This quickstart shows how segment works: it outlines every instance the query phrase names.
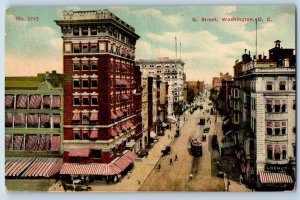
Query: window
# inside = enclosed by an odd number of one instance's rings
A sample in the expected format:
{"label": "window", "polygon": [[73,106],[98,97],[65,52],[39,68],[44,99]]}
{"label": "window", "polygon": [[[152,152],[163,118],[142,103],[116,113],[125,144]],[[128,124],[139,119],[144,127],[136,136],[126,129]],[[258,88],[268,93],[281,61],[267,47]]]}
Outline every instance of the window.
{"label": "window", "polygon": [[61,120],[61,116],[59,115],[52,115],[53,125],[54,128],[60,128]]}
{"label": "window", "polygon": [[76,53],[80,53],[80,48],[79,44],[73,44],[73,52]]}
{"label": "window", "polygon": [[74,140],[80,140],[80,133],[76,131],[77,132],[72,133],[74,134]]}
{"label": "window", "polygon": [[87,62],[83,62],[82,65],[82,70],[84,71],[88,71],[88,63]]}
{"label": "window", "polygon": [[98,86],[98,81],[96,80],[92,80],[91,83],[91,87],[93,88],[97,88]]}
{"label": "window", "polygon": [[88,35],[88,27],[82,27],[82,35],[86,35],[84,36]]}
{"label": "window", "polygon": [[80,98],[78,97],[74,97],[73,100],[73,105],[76,106],[80,106]]}
{"label": "window", "polygon": [[79,28],[78,27],[74,27],[73,30],[73,35],[75,36],[79,36]]}
{"label": "window", "polygon": [[78,80],[73,80],[73,88],[80,88],[80,81]]}
{"label": "window", "polygon": [[101,150],[92,149],[92,154],[93,158],[100,159],[102,159],[102,154]]}
{"label": "window", "polygon": [[267,129],[267,133],[268,135],[272,135],[272,131],[273,133],[272,128],[268,127]]}
{"label": "window", "polygon": [[281,154],[279,153],[275,153],[274,156],[275,156],[275,160],[280,160]]}
{"label": "window", "polygon": [[91,97],[91,102],[92,106],[97,106],[98,104],[98,99],[95,95],[94,97]]}
{"label": "window", "polygon": [[296,131],[296,127],[293,128],[293,132],[295,135]]}
{"label": "window", "polygon": [[82,124],[89,124],[89,114],[88,113],[84,113],[83,115],[82,113]]}
{"label": "window", "polygon": [[91,27],[91,35],[97,35],[97,28],[95,27]]}
{"label": "window", "polygon": [[281,131],[283,132],[280,134],[285,135],[286,133],[286,127],[282,127]]}
{"label": "window", "polygon": [[119,72],[120,71],[119,64],[116,64],[116,72]]}
{"label": "window", "polygon": [[296,90],[296,82],[294,80],[292,89],[295,90]]}
{"label": "window", "polygon": [[97,48],[97,44],[92,44],[91,47],[91,53],[97,53],[98,52]]}
{"label": "window", "polygon": [[273,87],[272,89],[273,82],[267,82],[266,89],[266,90],[271,91],[272,91]]}
{"label": "window", "polygon": [[279,135],[280,133],[280,128],[275,128],[275,135]]}
{"label": "window", "polygon": [[67,41],[64,45],[64,51],[67,53],[72,53],[72,49],[71,46],[72,48],[72,43],[68,42]]}
{"label": "window", "polygon": [[87,131],[84,131],[82,134],[83,141],[84,140],[88,140],[89,139],[89,135]]}
{"label": "window", "polygon": [[111,88],[115,87],[114,86],[113,81],[111,79],[110,84]]}
{"label": "window", "polygon": [[280,100],[275,100],[275,104],[274,109],[275,107],[275,112],[280,112]]}
{"label": "window", "polygon": [[286,150],[283,150],[282,153],[282,159],[286,159]]}
{"label": "window", "polygon": [[286,104],[282,104],[282,108],[281,106],[282,112],[286,112]]}
{"label": "window", "polygon": [[40,117],[40,127],[43,128],[50,128],[50,115],[46,114],[41,114]]}
{"label": "window", "polygon": [[97,70],[98,68],[97,62],[92,62],[91,65],[91,70]]}
{"label": "window", "polygon": [[82,80],[82,87],[84,88],[88,88],[89,86],[89,81],[87,80]]}
{"label": "window", "polygon": [[73,71],[79,71],[80,67],[79,69],[79,63],[73,63]]}
{"label": "window", "polygon": [[286,82],[284,81],[280,81],[279,88],[281,90],[286,90]]}
{"label": "window", "polygon": [[88,45],[87,44],[83,44],[82,47],[82,53],[88,53]]}
{"label": "window", "polygon": [[268,159],[272,159],[273,155],[272,146],[270,146],[269,148],[268,146],[267,155]]}
{"label": "window", "polygon": [[294,99],[293,102],[293,110],[296,110],[296,103]]}
{"label": "window", "polygon": [[86,96],[82,98],[82,105],[84,106],[88,106],[89,104],[89,97],[86,97]]}

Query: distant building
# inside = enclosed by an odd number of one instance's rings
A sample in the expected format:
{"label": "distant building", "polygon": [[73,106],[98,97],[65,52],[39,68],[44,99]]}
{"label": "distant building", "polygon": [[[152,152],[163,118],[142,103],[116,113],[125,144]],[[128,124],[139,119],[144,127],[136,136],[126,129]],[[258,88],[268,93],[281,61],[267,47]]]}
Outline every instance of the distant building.
{"label": "distant building", "polygon": [[167,57],[163,57],[165,58],[161,58],[153,60],[146,60],[140,59],[136,61],[136,63],[141,69],[142,73],[147,75],[148,76],[153,77],[157,77],[163,82],[167,82],[168,84],[168,114],[171,115],[175,112],[173,107],[175,102],[183,103],[184,99],[183,95],[184,83],[184,62],[180,59],[171,59]]}
{"label": "distant building", "polygon": [[220,73],[220,76],[218,77],[213,77],[212,86],[214,88],[218,90],[219,91],[222,86],[222,80],[224,80],[228,81],[232,80],[232,76],[228,73],[222,74],[224,73]]}
{"label": "distant building", "polygon": [[195,96],[199,96],[199,95],[203,94],[204,90],[204,81],[199,81],[199,80],[197,81],[188,81],[186,82],[187,86],[187,87],[190,91],[191,88],[194,92]]}
{"label": "distant building", "polygon": [[[61,175],[100,175],[116,175],[133,165],[135,156],[134,152],[139,152],[141,147],[142,128],[141,119],[141,75],[139,67],[135,66],[135,47],[138,36],[133,28],[106,9],[94,11],[64,11],[63,15],[64,19],[55,21],[57,25],[61,27],[63,43],[63,54],[64,72],[66,79],[63,86],[66,93],[64,100],[64,134],[64,165],[61,171]],[[109,172],[103,170],[109,168]]]}
{"label": "distant building", "polygon": [[258,187],[293,188],[295,176],[296,142],[296,101],[295,97],[296,87],[296,73],[295,56],[292,49],[283,49],[280,45],[280,41],[275,41],[275,47],[269,50],[269,58],[266,56],[251,57],[250,54],[243,54],[241,61],[237,61],[234,67],[234,80],[232,92],[232,106],[233,110],[232,114],[234,127],[233,130],[237,147],[237,154],[240,159],[241,166],[240,166],[246,180],[247,181],[256,183]]}
{"label": "distant building", "polygon": [[[6,177],[16,177],[20,176],[25,177],[49,177],[58,172],[62,164],[62,155],[63,147],[62,143],[63,133],[63,126],[61,125],[63,121],[63,91],[62,84],[64,79],[62,74],[58,74],[54,71],[51,73],[39,74],[34,77],[5,77],[5,156],[7,160],[6,165]],[[42,161],[43,163],[39,168],[36,167],[37,163]],[[58,158],[50,158],[54,156]]]}

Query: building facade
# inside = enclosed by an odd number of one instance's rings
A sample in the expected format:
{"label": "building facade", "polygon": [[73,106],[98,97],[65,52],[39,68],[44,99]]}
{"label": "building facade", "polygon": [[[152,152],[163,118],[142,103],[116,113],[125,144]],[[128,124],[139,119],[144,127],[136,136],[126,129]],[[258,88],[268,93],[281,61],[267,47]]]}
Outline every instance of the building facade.
{"label": "building facade", "polygon": [[222,73],[221,72],[219,77],[213,77],[212,86],[214,88],[219,91],[222,86],[222,81],[224,80],[228,81],[232,80],[232,77],[228,72],[224,74]]}
{"label": "building facade", "polygon": [[232,116],[234,125],[233,129],[236,135],[236,143],[239,148],[237,153],[241,159],[241,169],[244,174],[246,179],[250,182],[255,182],[259,186],[263,185],[268,186],[277,185],[276,187],[289,185],[294,177],[293,167],[295,170],[296,146],[296,110],[295,95],[296,83],[295,56],[292,49],[283,49],[280,45],[280,41],[275,41],[275,47],[269,50],[269,59],[265,56],[251,57],[250,54],[243,54],[242,61],[236,61],[234,68],[234,80],[232,92],[232,105],[233,111]]}
{"label": "building facade", "polygon": [[140,66],[143,75],[146,74],[144,75],[152,77],[156,77],[159,79],[163,82],[167,82],[168,84],[168,113],[169,115],[173,115],[174,111],[174,103],[183,103],[184,99],[184,62],[180,59],[170,59],[167,57],[163,57],[165,58],[161,58],[153,60],[146,60],[140,59],[136,62],[138,66]]}
{"label": "building facade", "polygon": [[[62,85],[64,76],[53,71],[52,73],[39,74],[35,77],[5,77],[5,157],[7,162],[5,164],[5,177],[49,177],[55,175],[61,167],[62,163],[62,154],[63,148],[62,144],[63,132],[63,90]],[[40,164],[39,168],[36,167]]]}
{"label": "building facade", "polygon": [[[105,9],[94,11],[64,11],[63,16],[64,20],[55,20],[56,24],[61,27],[63,43],[63,52],[64,74],[66,78],[63,87],[66,94],[64,100],[64,113],[65,117],[64,124],[64,162],[70,165],[63,167],[61,174],[74,174],[71,168],[82,167],[71,163],[83,164],[98,163],[108,164],[115,160],[121,160],[125,156],[125,150],[137,152],[140,150],[142,133],[141,112],[141,75],[139,67],[135,66],[135,47],[136,41],[139,37],[135,32],[134,28],[123,21],[109,11]],[[85,166],[82,165],[85,171]]]}

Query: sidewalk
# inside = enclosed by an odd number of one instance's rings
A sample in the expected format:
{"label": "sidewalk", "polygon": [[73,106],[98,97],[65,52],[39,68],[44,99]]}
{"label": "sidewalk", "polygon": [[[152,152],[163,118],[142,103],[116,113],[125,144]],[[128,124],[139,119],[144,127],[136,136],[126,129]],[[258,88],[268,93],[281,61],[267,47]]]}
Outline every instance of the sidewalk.
{"label": "sidewalk", "polygon": [[[165,146],[170,144],[174,139],[176,129],[175,124],[172,124],[172,130],[166,130],[164,136],[159,136],[158,142],[150,149],[148,153],[148,157],[140,158],[136,160],[133,168],[130,177],[126,176],[122,178],[119,182],[115,184],[111,184],[107,185],[106,183],[96,181],[90,184],[92,191],[134,191],[138,191],[141,186],[150,174],[157,164],[161,157],[161,151]],[[63,188],[59,186],[61,181],[59,181],[49,188],[49,191],[59,191],[63,192]],[[184,125],[183,116],[180,122],[180,129]],[[169,140],[168,135],[172,136]],[[188,114],[185,118],[187,119]]]}

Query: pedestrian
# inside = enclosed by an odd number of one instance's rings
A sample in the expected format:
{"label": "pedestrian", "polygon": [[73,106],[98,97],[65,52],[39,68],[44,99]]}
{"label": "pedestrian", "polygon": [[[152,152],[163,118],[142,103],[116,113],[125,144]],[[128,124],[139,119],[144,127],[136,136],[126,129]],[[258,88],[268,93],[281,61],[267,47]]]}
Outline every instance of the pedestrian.
{"label": "pedestrian", "polygon": [[67,191],[67,188],[65,183],[63,183],[61,184],[65,192]]}
{"label": "pedestrian", "polygon": [[139,180],[137,180],[139,186],[140,184],[141,186],[141,181]]}
{"label": "pedestrian", "polygon": [[189,176],[189,180],[190,182],[193,178],[193,174],[191,172]]}
{"label": "pedestrian", "polygon": [[170,139],[170,135],[168,133],[168,139]]}
{"label": "pedestrian", "polygon": [[158,169],[160,172],[161,166],[161,164],[158,164]]}
{"label": "pedestrian", "polygon": [[239,183],[241,185],[243,181],[243,177],[241,173],[239,179],[240,180]]}
{"label": "pedestrian", "polygon": [[173,163],[173,161],[171,157],[170,159],[170,165],[174,164]]}
{"label": "pedestrian", "polygon": [[114,179],[115,184],[118,180],[117,176],[115,174]]}
{"label": "pedestrian", "polygon": [[175,156],[175,161],[179,160],[178,159],[177,153]]}
{"label": "pedestrian", "polygon": [[229,193],[230,182],[228,179],[227,190]]}
{"label": "pedestrian", "polygon": [[184,117],[184,122],[185,120],[185,115]]}

